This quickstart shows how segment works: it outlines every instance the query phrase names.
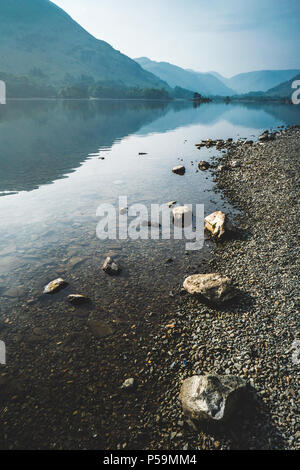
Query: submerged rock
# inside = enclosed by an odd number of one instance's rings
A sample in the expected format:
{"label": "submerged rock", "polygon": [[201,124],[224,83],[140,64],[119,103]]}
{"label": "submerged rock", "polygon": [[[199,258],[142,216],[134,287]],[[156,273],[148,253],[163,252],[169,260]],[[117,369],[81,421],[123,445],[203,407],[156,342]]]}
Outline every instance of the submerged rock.
{"label": "submerged rock", "polygon": [[172,210],[173,218],[173,222],[177,227],[181,226],[182,227],[191,225],[192,221],[192,211],[186,206],[179,206],[181,207],[177,207]]}
{"label": "submerged rock", "polygon": [[225,215],[222,211],[218,211],[211,214],[205,218],[205,227],[214,237],[221,238],[224,236],[226,228],[226,213]]}
{"label": "submerged rock", "polygon": [[117,275],[119,274],[121,270],[117,263],[113,261],[114,260],[110,257],[107,257],[102,267],[103,271],[110,275]]}
{"label": "submerged rock", "polygon": [[184,175],[186,170],[184,166],[180,165],[175,167],[172,170],[173,173],[181,175]]}
{"label": "submerged rock", "polygon": [[205,421],[222,422],[228,419],[237,408],[242,394],[245,390],[247,385],[245,381],[239,377],[230,375],[222,376],[211,374],[201,376],[194,376],[185,380],[182,385],[179,397],[181,402],[184,414],[189,424],[193,426],[193,422]]}
{"label": "submerged rock", "polygon": [[211,274],[198,274],[190,276],[184,281],[183,287],[191,294],[198,294],[203,296],[204,298],[213,303],[222,303],[230,300],[235,297],[236,293],[232,285],[232,281],[229,277],[225,277],[217,273]]}
{"label": "submerged rock", "polygon": [[68,286],[68,284],[64,279],[60,278],[57,279],[52,281],[47,285],[45,287],[43,293],[46,294],[53,294]]}
{"label": "submerged rock", "polygon": [[110,325],[105,322],[101,320],[89,320],[89,326],[93,334],[98,338],[104,338],[108,336],[110,336],[114,334],[114,330],[113,329]]}

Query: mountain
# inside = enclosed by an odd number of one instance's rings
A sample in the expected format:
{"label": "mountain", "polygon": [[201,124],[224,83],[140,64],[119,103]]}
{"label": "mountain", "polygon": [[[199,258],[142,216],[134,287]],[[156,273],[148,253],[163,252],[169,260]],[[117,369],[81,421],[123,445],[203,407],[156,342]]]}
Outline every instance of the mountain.
{"label": "mountain", "polygon": [[291,98],[293,93],[296,90],[292,88],[292,83],[297,80],[299,80],[300,82],[300,74],[298,74],[290,80],[284,82],[277,86],[272,88],[265,93],[265,96],[272,97],[287,98]]}
{"label": "mountain", "polygon": [[142,66],[146,70],[154,74],[164,81],[168,83],[169,86],[173,88],[177,86],[200,93],[205,96],[219,95],[222,96],[233,95],[234,91],[213,75],[208,73],[202,73],[191,70],[184,69],[172,64],[165,62],[156,62],[144,57],[135,59],[138,64]]}
{"label": "mountain", "polygon": [[130,58],[116,50],[107,43],[94,37],[85,30],[60,8],[48,0],[2,0],[0,15],[0,71],[5,73],[19,76],[24,74],[38,78],[50,84],[54,84],[75,80],[83,75],[102,82],[112,82],[122,86],[149,88],[163,88],[168,89],[168,85],[152,74],[146,71]]}
{"label": "mountain", "polygon": [[295,70],[265,70],[239,74],[229,78],[222,77],[221,75],[216,72],[210,72],[220,80],[227,86],[235,90],[239,94],[262,91],[265,92],[274,87],[282,83],[291,79],[300,73],[300,70]]}

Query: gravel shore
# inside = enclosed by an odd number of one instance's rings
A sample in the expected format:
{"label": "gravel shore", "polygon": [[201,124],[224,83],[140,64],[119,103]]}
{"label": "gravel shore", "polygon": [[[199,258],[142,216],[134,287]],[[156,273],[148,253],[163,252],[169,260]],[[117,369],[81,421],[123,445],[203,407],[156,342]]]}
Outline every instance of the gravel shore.
{"label": "gravel shore", "polygon": [[[0,327],[3,340],[16,345],[10,351],[12,366],[0,376],[0,421],[1,425],[0,448],[79,449],[165,449],[183,450],[200,449],[298,449],[300,433],[297,426],[298,367],[292,360],[292,344],[297,338],[299,323],[297,304],[299,265],[299,238],[298,225],[300,128],[291,128],[278,134],[272,142],[248,144],[233,142],[214,166],[216,190],[221,191],[240,212],[235,222],[238,228],[234,236],[215,246],[211,260],[202,260],[200,266],[193,273],[187,266],[186,273],[179,273],[178,284],[171,287],[173,305],[159,316],[141,313],[133,324],[125,328],[117,325],[114,335],[98,339],[90,332],[85,312],[67,317],[59,310],[47,319],[54,335],[51,343],[45,341],[40,326],[44,321],[44,305],[35,306],[35,316],[26,317],[26,305],[24,305],[24,320],[12,311],[11,317],[26,334],[21,338],[3,322]],[[178,397],[182,380],[194,374],[207,372],[238,375],[246,379],[253,388],[233,420],[222,426],[201,428],[197,433],[189,428],[184,421]],[[182,288],[185,276],[196,273],[218,272],[230,276],[239,290],[239,296],[230,304],[215,308],[188,295]],[[134,377],[134,386],[127,390],[121,388],[122,382]],[[219,172],[216,167],[220,162],[225,168]]]}

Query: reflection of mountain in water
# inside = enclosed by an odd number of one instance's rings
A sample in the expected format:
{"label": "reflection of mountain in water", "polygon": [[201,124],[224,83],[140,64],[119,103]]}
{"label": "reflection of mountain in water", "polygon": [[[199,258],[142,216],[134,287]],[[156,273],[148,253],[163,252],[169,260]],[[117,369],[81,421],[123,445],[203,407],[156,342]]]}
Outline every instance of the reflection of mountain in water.
{"label": "reflection of mountain in water", "polygon": [[150,102],[103,102],[95,101],[91,102],[79,101],[22,101],[11,102],[0,108],[0,191],[12,191],[31,190],[60,178],[69,173],[86,159],[89,153],[98,151],[100,147],[111,147],[114,142],[137,131],[144,125],[158,118],[166,112],[168,105],[164,103]]}
{"label": "reflection of mountain in water", "polygon": [[273,104],[250,104],[234,103],[230,104],[220,103],[210,103],[208,104],[203,104],[196,110],[192,108],[187,108],[183,110],[170,109],[169,113],[164,115],[157,120],[142,128],[138,133],[143,135],[156,132],[166,132],[179,127],[183,127],[189,125],[195,125],[212,126],[221,120],[227,121],[234,126],[256,129],[269,128],[279,125],[279,121],[287,125],[300,124],[300,106]]}
{"label": "reflection of mountain in water", "polygon": [[133,133],[146,134],[154,132],[165,132],[179,127],[196,124],[206,126],[212,126],[221,120],[226,121],[235,126],[257,129],[273,127],[281,123],[290,124],[300,124],[300,106],[269,104],[231,104],[217,103],[203,104],[195,110],[188,101],[168,104],[160,102],[76,101],[22,101],[10,102],[5,106],[0,106],[0,192],[30,190],[63,177],[79,166],[87,157],[89,153],[96,152],[100,148],[111,147],[115,141]]}

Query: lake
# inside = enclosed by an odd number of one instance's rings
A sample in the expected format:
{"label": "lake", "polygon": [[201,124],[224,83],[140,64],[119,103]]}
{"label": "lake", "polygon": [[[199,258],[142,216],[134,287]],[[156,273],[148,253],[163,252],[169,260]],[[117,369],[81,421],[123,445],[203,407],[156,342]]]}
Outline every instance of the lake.
{"label": "lake", "polygon": [[[185,252],[185,240],[99,240],[95,234],[99,218],[96,214],[98,206],[108,203],[118,208],[119,196],[127,196],[128,205],[139,203],[147,206],[175,201],[181,204],[205,204],[205,215],[216,210],[234,211],[219,192],[214,191],[214,184],[210,171],[199,172],[197,163],[201,160],[210,160],[219,153],[215,148],[198,150],[194,145],[203,139],[256,138],[264,130],[300,123],[300,116],[296,106],[269,104],[263,106],[238,104],[210,103],[194,107],[189,103],[94,101],[11,101],[0,107],[0,218],[0,288],[2,317],[9,313],[12,306],[18,310],[26,301],[30,310],[36,310],[35,302],[42,302],[45,308],[51,310],[66,297],[66,293],[83,293],[93,301],[91,310],[107,320],[127,322],[135,316],[165,308],[172,297],[172,289],[182,284],[185,275],[206,269],[212,244],[208,239],[200,252]],[[69,289],[46,301],[41,296],[44,285],[58,277],[62,277],[70,283]],[[101,268],[106,255],[112,255],[122,267],[121,277],[112,278],[103,273]],[[174,175],[171,170],[178,164],[186,165],[185,176]]]}

